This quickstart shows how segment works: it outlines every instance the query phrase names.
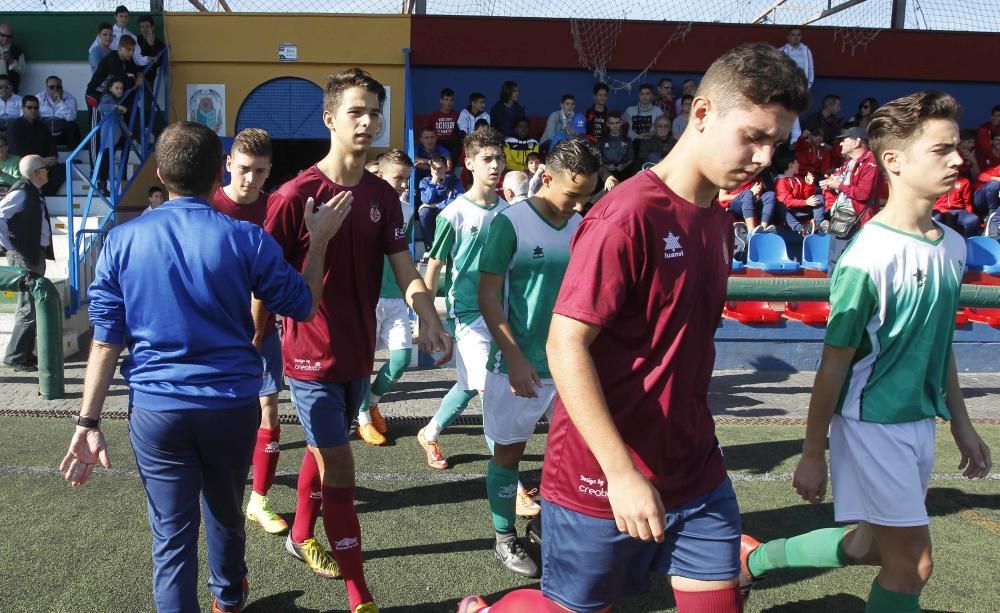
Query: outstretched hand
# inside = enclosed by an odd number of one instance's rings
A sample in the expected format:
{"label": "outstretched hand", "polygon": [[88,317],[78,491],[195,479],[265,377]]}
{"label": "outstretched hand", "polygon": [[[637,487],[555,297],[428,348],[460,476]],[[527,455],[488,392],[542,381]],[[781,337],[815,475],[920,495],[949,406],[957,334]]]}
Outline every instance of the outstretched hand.
{"label": "outstretched hand", "polygon": [[105,440],[100,430],[78,427],[71,440],[68,451],[59,466],[59,470],[64,473],[64,477],[75,487],[84,485],[98,462],[106,468],[111,469],[111,463],[107,452]]}
{"label": "outstretched hand", "polygon": [[353,200],[353,194],[347,190],[337,194],[324,205],[316,206],[313,198],[307,198],[304,214],[304,221],[310,236],[310,240],[321,243],[325,243],[334,237],[340,229],[351,209],[351,204]]}
{"label": "outstretched hand", "polygon": [[961,459],[958,469],[962,471],[963,476],[969,479],[985,478],[991,470],[992,465],[990,449],[973,428],[970,426],[953,430],[953,435],[961,455]]}

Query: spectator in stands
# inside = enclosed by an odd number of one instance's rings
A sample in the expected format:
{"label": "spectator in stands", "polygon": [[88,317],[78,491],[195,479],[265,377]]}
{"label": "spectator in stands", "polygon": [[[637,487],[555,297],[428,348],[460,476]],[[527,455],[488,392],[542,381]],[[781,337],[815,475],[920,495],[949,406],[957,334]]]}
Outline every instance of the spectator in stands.
{"label": "spectator in stands", "polygon": [[845,129],[853,127],[859,127],[863,129],[867,132],[868,125],[871,119],[871,115],[879,106],[877,100],[872,97],[867,97],[859,104],[857,113],[844,124]]}
{"label": "spectator in stands", "polygon": [[841,167],[828,177],[820,181],[819,185],[826,193],[826,201],[832,221],[837,214],[837,209],[842,207],[853,214],[857,219],[850,233],[845,236],[830,235],[829,261],[832,269],[852,237],[879,209],[878,190],[881,175],[873,154],[868,147],[866,132],[858,127],[847,129],[837,137],[841,139],[840,149],[845,161]]}
{"label": "spectator in stands", "polygon": [[446,148],[438,144],[438,138],[434,128],[430,126],[426,126],[421,130],[417,146],[415,152],[415,181],[418,186],[425,177],[430,176],[431,159],[435,156],[440,155],[446,159],[447,166],[447,170],[451,170],[453,166],[450,151]]}
{"label": "spectator in stands", "polygon": [[[24,268],[39,276],[45,276],[45,260],[54,260],[50,218],[41,189],[48,182],[49,165],[44,159],[36,155],[25,155],[20,162],[19,169],[23,178],[15,184],[0,202],[0,246],[7,251],[8,266]],[[28,292],[19,292],[12,333],[2,362],[18,372],[37,371],[37,360],[34,356],[36,334],[35,327],[36,322],[34,302]]]}
{"label": "spectator in stands", "polygon": [[688,125],[690,112],[693,101],[693,96],[686,94],[681,97],[681,105],[679,114],[673,120],[671,129],[674,140],[678,140]]}
{"label": "spectator in stands", "polygon": [[428,124],[434,128],[439,144],[449,149],[451,154],[450,159],[455,161],[461,148],[461,140],[458,125],[459,113],[454,110],[454,101],[455,95],[453,90],[449,88],[443,88],[440,93],[439,100],[439,110],[432,113],[428,118]]}
{"label": "spectator in stands", "polygon": [[976,154],[976,130],[970,129],[960,129],[960,142],[957,150],[963,159],[963,163],[959,173],[973,181],[980,172],[980,168]]}
{"label": "spectator in stands", "polygon": [[677,141],[671,132],[671,123],[668,117],[665,115],[658,118],[654,124],[654,137],[640,141],[636,158],[636,163],[640,166],[657,163],[665,157],[675,145]]}
{"label": "spectator in stands", "polygon": [[973,199],[975,210],[984,217],[990,215],[1000,207],[1000,132],[992,137],[990,153],[980,156],[980,173],[978,174]]}
{"label": "spectator in stands", "polygon": [[522,171],[508,171],[504,177],[502,187],[504,200],[512,205],[529,199],[528,193],[529,187],[529,179],[526,173]]}
{"label": "spectator in stands", "polygon": [[959,176],[952,190],[940,196],[934,203],[932,216],[937,221],[951,227],[962,234],[966,238],[979,235],[981,219],[974,211],[970,180],[963,176]]}
{"label": "spectator in stands", "polygon": [[619,112],[611,111],[608,118],[608,135],[599,142],[598,146],[601,153],[602,163],[599,184],[605,182],[608,176],[613,176],[621,182],[629,177],[629,170],[633,161],[634,150],[630,139],[622,134],[624,120]]}
{"label": "spectator in stands", "polygon": [[831,94],[824,96],[821,110],[806,120],[802,127],[810,132],[823,134],[823,143],[831,144],[842,131],[843,120],[840,115],[841,109],[841,100],[838,95]]}
{"label": "spectator in stands", "polygon": [[991,118],[980,126],[977,130],[976,143],[976,147],[978,155],[987,155],[990,151],[993,138],[1000,133],[1000,103],[992,108]]}
{"label": "spectator in stands", "polygon": [[506,168],[511,171],[527,171],[527,159],[530,154],[539,152],[539,141],[530,137],[530,123],[525,117],[516,122],[514,129],[514,135],[506,138],[504,145],[504,151],[506,158]]}
{"label": "spectator in stands", "polygon": [[773,222],[782,219],[784,214],[784,207],[778,203],[775,191],[767,188],[762,177],[758,176],[751,179],[734,190],[729,190],[726,195],[732,196],[732,200],[720,196],[720,202],[728,202],[728,210],[736,217],[744,221],[750,234],[757,232],[773,233],[777,230]]}
{"label": "spectator in stands", "polygon": [[526,118],[525,108],[518,103],[519,89],[517,82],[508,80],[503,83],[500,90],[499,99],[492,107],[490,113],[491,125],[505,136],[509,136],[513,134],[515,124],[522,118]]}
{"label": "spectator in stands", "polygon": [[[802,29],[798,27],[793,27],[788,32],[786,36],[786,44],[779,49],[788,56],[802,69],[806,76],[810,89],[814,81],[814,65],[811,51],[807,45],[802,42]],[[790,134],[790,142],[796,143],[801,133],[801,125],[797,116]]]}
{"label": "spectator in stands", "polygon": [[532,178],[542,170],[543,170],[542,157],[540,153],[530,153],[526,159],[526,173]]}
{"label": "spectator in stands", "polygon": [[10,153],[8,141],[5,136],[0,135],[0,183],[4,183],[9,187],[15,184],[21,177],[19,169],[19,164],[21,157]]}
{"label": "spectator in stands", "polygon": [[417,213],[425,250],[424,254],[426,259],[430,251],[435,233],[436,219],[441,210],[465,191],[463,185],[453,173],[449,172],[449,167],[446,159],[441,155],[436,155],[430,159],[430,176],[424,178],[419,185],[421,204]]}
{"label": "spectator in stands", "polygon": [[674,117],[680,114],[682,102],[682,97],[685,95],[695,96],[697,91],[698,85],[694,79],[685,79],[682,83],[681,97],[675,97],[674,104],[675,104],[674,111]]}
{"label": "spectator in stands", "polygon": [[[124,104],[124,80],[114,76],[107,85],[107,90],[102,97],[97,109],[101,119],[110,114],[120,117],[118,121],[112,121],[104,125],[99,134],[100,146],[105,147],[107,143],[111,143],[114,150],[118,151],[122,148],[123,142],[124,125],[120,118],[128,112]],[[106,152],[99,167],[99,177],[98,188],[107,195],[107,182],[113,157]]]}
{"label": "spectator in stands", "polygon": [[[151,86],[154,83],[158,68],[164,62],[163,58],[156,59],[159,54],[165,49],[165,43],[156,37],[155,30],[155,23],[151,15],[143,15],[138,20],[140,35],[138,39],[139,51],[139,55],[146,60],[146,63],[153,63],[153,67],[149,68],[146,78]],[[137,65],[143,65],[137,62]]]}
{"label": "spectator in stands", "polygon": [[88,60],[92,73],[96,70],[101,61],[111,53],[111,44],[114,38],[112,23],[103,22],[98,25],[97,34],[88,51]]}
{"label": "spectator in stands", "polygon": [[21,116],[22,97],[13,93],[13,84],[9,77],[5,75],[0,75],[0,134],[6,130],[9,123]]}
{"label": "spectator in stands", "polygon": [[657,104],[663,113],[672,121],[676,115],[675,102],[672,81],[668,78],[661,78],[658,85],[657,92]]}
{"label": "spectator in stands", "polygon": [[487,102],[484,94],[477,92],[470,94],[468,107],[462,110],[458,118],[458,128],[464,139],[464,135],[475,131],[477,122],[481,120],[485,120],[489,126],[491,119],[485,110]]}
{"label": "spectator in stands", "polygon": [[45,195],[54,195],[62,185],[65,179],[65,168],[57,163],[58,158],[55,141],[48,129],[41,120],[39,114],[39,99],[33,95],[25,95],[22,99],[22,116],[16,119],[10,123],[6,134],[10,148],[10,153],[24,157],[30,155],[40,156],[45,164],[50,167],[45,188]]}
{"label": "spectator in stands", "polygon": [[9,24],[0,22],[0,75],[6,75],[12,84],[14,93],[18,93],[21,79],[26,70],[25,56],[23,50],[14,43],[14,28]]}
{"label": "spectator in stands", "polygon": [[133,60],[136,44],[135,40],[125,36],[119,43],[119,47],[115,53],[111,53],[99,63],[87,87],[86,93],[89,105],[96,107],[107,90],[108,85],[112,79],[119,79],[124,83],[126,91],[143,80],[141,70]]}
{"label": "spectator in stands", "polygon": [[62,80],[57,76],[49,76],[46,80],[46,88],[37,95],[40,103],[40,116],[42,121],[49,129],[58,144],[64,145],[71,149],[75,148],[80,142],[81,134],[77,121],[78,103],[73,95],[63,90]]}
{"label": "spectator in stands", "polygon": [[165,198],[164,191],[162,187],[158,185],[155,185],[149,188],[148,193],[147,207],[143,210],[142,215],[144,215],[159,207],[164,202]]}
{"label": "spectator in stands", "polygon": [[653,103],[655,94],[654,89],[650,84],[642,84],[639,89],[639,103],[633,106],[629,106],[621,117],[623,123],[628,124],[628,138],[634,141],[638,139],[651,138],[653,130],[653,125],[656,119],[663,115],[663,111]]}
{"label": "spectator in stands", "polygon": [[586,121],[586,131],[589,139],[595,143],[606,136],[607,119],[609,111],[606,105],[609,93],[609,89],[607,85],[603,83],[596,83],[593,88],[593,103],[591,107],[587,108],[584,114]]}
{"label": "spectator in stands", "polygon": [[825,177],[828,171],[832,169],[833,165],[831,160],[830,149],[823,141],[823,136],[821,132],[812,132],[806,129],[796,142],[794,150],[796,159],[799,163],[800,169],[799,174],[812,174],[816,177]]}
{"label": "spectator in stands", "polygon": [[127,28],[130,17],[129,10],[123,5],[119,5],[115,10],[115,23],[113,27],[113,39],[110,48],[113,51],[118,49],[123,36],[131,37],[137,43],[138,37]]}
{"label": "spectator in stands", "polygon": [[776,156],[772,166],[775,172],[781,173],[776,180],[775,189],[777,201],[786,209],[786,223],[791,230],[804,236],[819,231],[825,231],[824,219],[825,205],[822,197],[816,194],[815,179],[813,173],[807,173],[804,178],[799,175],[800,165],[793,155],[789,153],[781,156]]}
{"label": "spectator in stands", "polygon": [[571,94],[564,94],[561,98],[559,109],[551,113],[547,118],[546,125],[540,140],[541,147],[546,150],[552,145],[566,135],[574,133],[573,120],[575,114],[575,97]]}

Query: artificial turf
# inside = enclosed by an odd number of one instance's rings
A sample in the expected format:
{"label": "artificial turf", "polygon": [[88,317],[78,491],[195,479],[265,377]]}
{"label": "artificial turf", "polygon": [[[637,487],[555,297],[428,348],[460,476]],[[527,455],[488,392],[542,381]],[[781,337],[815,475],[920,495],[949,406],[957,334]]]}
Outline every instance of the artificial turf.
{"label": "artificial turf", "polygon": [[[105,422],[113,471],[98,471],[85,488],[71,489],[54,470],[68,444],[72,426],[63,420],[7,417],[0,432],[0,520],[6,528],[0,538],[0,612],[152,611],[150,542],[145,503],[123,422]],[[359,479],[356,494],[362,526],[368,580],[382,611],[434,612],[454,610],[457,599],[469,593],[483,594],[491,601],[507,590],[538,583],[511,575],[492,557],[492,534],[482,477],[488,455],[479,427],[455,427],[442,436],[442,447],[454,467],[446,472],[427,468],[411,426],[398,425],[391,445],[380,449],[353,442]],[[1000,566],[1000,490],[997,480],[964,482],[949,480],[932,481],[928,499],[935,550],[935,572],[921,602],[927,611],[995,612],[997,590],[991,573]],[[765,540],[832,525],[832,504],[808,505],[797,498],[786,477],[794,468],[801,442],[801,426],[725,425],[718,428],[744,516],[744,530]],[[252,595],[248,613],[344,611],[348,603],[342,582],[317,578],[283,551],[283,536],[270,536],[249,524],[247,558]],[[830,571],[791,571],[774,573],[755,589],[747,611],[860,612],[875,570],[855,567]],[[300,426],[284,426],[279,474],[270,495],[274,507],[290,521],[295,502],[295,475],[304,447]],[[651,593],[622,602],[614,611],[672,611],[673,600],[663,578],[654,578]],[[955,474],[959,458],[945,426],[939,429],[937,474]],[[522,472],[529,485],[537,482],[545,435],[531,440]],[[994,450],[1000,449],[1000,426],[978,426]],[[211,603],[203,552],[200,585],[206,610]]]}

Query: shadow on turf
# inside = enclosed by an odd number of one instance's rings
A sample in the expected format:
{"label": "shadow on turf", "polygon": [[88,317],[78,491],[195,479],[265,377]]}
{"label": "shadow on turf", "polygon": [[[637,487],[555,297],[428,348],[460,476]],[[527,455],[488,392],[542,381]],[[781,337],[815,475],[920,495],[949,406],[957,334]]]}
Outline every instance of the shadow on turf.
{"label": "shadow on turf", "polygon": [[[848,613],[863,613],[865,609],[865,600],[853,595],[841,593],[815,599],[785,603],[777,606],[762,609],[762,613],[800,613],[805,610],[814,613],[825,612]],[[945,611],[922,609],[923,613],[952,613]]]}
{"label": "shadow on turf", "polygon": [[724,455],[727,469],[731,471],[749,471],[756,474],[761,474],[769,472],[786,460],[801,453],[803,443],[803,439],[794,439],[730,445],[723,447]]}

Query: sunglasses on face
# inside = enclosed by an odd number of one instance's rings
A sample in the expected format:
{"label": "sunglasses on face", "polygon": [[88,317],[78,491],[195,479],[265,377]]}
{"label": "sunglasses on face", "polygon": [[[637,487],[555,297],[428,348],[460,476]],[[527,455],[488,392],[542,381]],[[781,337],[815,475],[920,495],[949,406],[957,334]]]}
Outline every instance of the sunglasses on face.
{"label": "sunglasses on face", "polygon": [[0,89],[12,89],[12,85],[8,84],[0,84]]}
{"label": "sunglasses on face", "polygon": [[38,110],[39,108],[39,106],[26,106],[25,105],[24,110]]}
{"label": "sunglasses on face", "polygon": [[50,90],[61,90],[63,86],[59,85],[49,85],[48,88]]}
{"label": "sunglasses on face", "polygon": [[0,38],[10,38],[13,36],[10,34],[0,33]]}

